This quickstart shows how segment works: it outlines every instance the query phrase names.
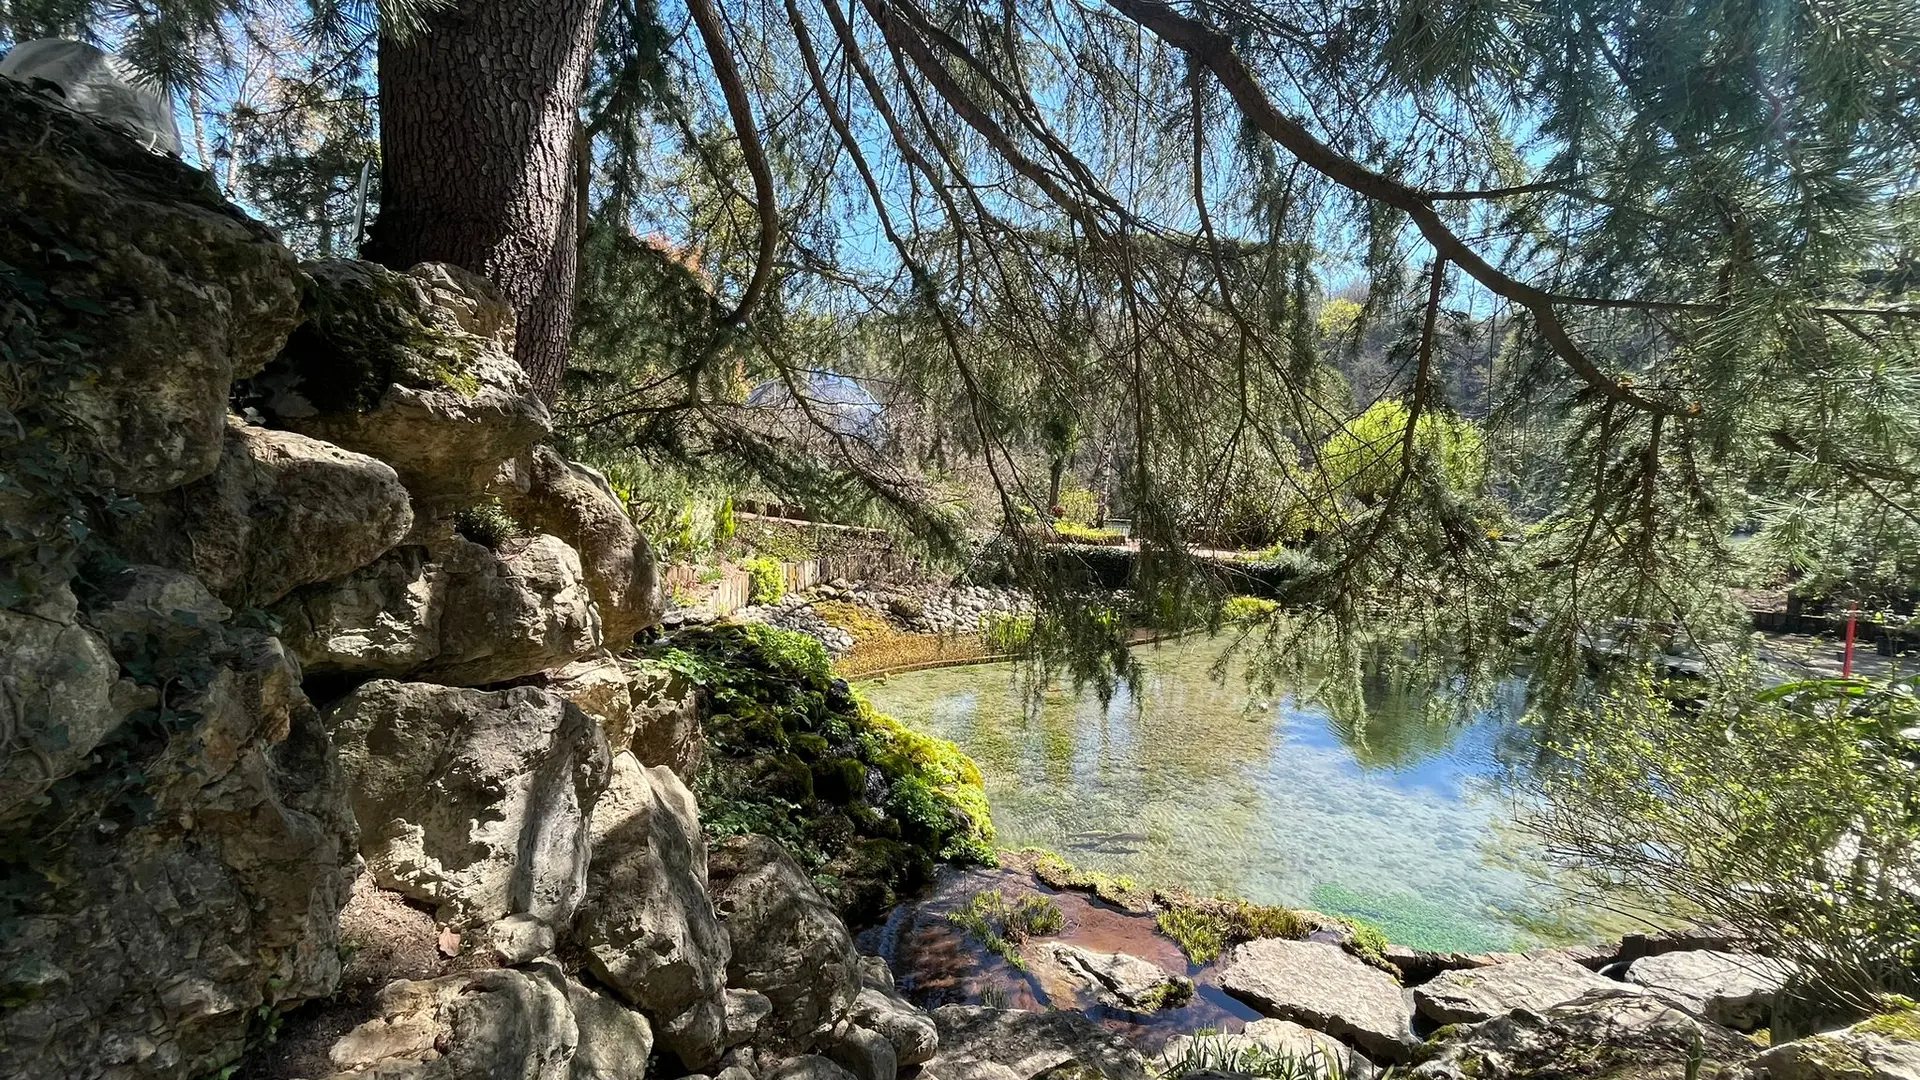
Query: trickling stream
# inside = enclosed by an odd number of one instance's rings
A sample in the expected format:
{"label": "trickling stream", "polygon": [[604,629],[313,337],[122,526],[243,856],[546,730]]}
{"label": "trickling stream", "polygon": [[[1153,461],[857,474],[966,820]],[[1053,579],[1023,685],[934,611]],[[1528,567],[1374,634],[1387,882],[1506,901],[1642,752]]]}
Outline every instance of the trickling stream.
{"label": "trickling stream", "polygon": [[1518,722],[1519,689],[1467,724],[1431,715],[1412,696],[1369,692],[1366,717],[1351,724],[1292,699],[1254,701],[1238,665],[1230,662],[1222,680],[1211,674],[1226,645],[1194,636],[1138,650],[1145,674],[1104,708],[1092,692],[1050,685],[1034,712],[1013,666],[996,664],[908,673],[863,686],[876,708],[957,743],[981,766],[1001,846],[1051,848],[1078,865],[1161,885],[1366,918],[1398,943],[1440,951],[1517,949],[1582,935],[1586,927],[1547,920],[1541,913],[1565,908],[1510,862],[1509,809],[1492,788],[1502,753],[1524,755],[1530,735]]}

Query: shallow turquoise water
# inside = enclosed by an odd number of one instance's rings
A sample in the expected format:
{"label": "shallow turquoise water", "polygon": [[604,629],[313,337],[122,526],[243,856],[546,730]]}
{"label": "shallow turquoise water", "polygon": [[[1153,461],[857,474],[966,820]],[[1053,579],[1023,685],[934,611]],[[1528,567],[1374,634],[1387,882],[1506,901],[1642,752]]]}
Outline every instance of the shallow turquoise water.
{"label": "shallow turquoise water", "polygon": [[1473,951],[1514,948],[1581,933],[1581,926],[1540,928],[1565,909],[1515,865],[1509,805],[1494,790],[1500,753],[1523,756],[1528,734],[1517,722],[1518,693],[1466,723],[1429,719],[1417,700],[1373,693],[1363,723],[1342,726],[1325,711],[1291,699],[1257,700],[1234,664],[1218,679],[1211,672],[1225,645],[1201,637],[1138,650],[1145,671],[1139,685],[1124,685],[1109,706],[1059,683],[1047,688],[1034,711],[1020,673],[1005,663],[904,674],[863,687],[877,709],[960,744],[981,766],[1001,847],[1036,845],[1055,850],[1079,865],[1158,884],[1365,917],[1398,942],[1431,949]]}

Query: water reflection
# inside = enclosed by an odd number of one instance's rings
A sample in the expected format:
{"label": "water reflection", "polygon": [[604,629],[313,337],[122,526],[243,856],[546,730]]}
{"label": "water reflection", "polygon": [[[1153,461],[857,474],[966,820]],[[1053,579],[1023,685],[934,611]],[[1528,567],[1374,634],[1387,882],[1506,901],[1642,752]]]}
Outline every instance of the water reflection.
{"label": "water reflection", "polygon": [[1122,685],[1109,706],[1059,683],[1030,694],[1007,664],[911,673],[866,688],[876,707],[960,744],[982,765],[1002,845],[1049,847],[1086,866],[1153,882],[1367,917],[1400,942],[1435,949],[1486,950],[1536,945],[1547,902],[1510,858],[1489,859],[1509,809],[1492,789],[1502,754],[1524,756],[1530,734],[1519,722],[1523,699],[1518,685],[1502,687],[1489,705],[1466,716],[1384,664],[1361,680],[1357,705],[1335,714],[1287,695],[1250,693],[1243,666],[1217,640],[1191,638],[1141,650],[1141,678]]}

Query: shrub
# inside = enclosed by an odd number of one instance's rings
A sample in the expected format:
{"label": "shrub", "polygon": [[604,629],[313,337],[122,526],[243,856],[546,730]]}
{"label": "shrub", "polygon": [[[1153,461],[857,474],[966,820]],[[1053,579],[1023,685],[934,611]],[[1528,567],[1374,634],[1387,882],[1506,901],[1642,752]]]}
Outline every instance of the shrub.
{"label": "shrub", "polygon": [[1127,540],[1126,534],[1117,529],[1089,527],[1065,521],[1056,521],[1053,526],[1054,534],[1060,539],[1074,543],[1104,546],[1123,546]]}
{"label": "shrub", "polygon": [[528,534],[528,530],[509,513],[498,498],[492,498],[455,512],[453,525],[456,532],[470,541],[494,550],[505,540]]}
{"label": "shrub", "polygon": [[1062,523],[1083,527],[1092,525],[1098,513],[1098,496],[1091,490],[1076,484],[1061,488],[1058,500],[1058,520],[1055,525],[1057,531]]}
{"label": "shrub", "polygon": [[1000,613],[989,613],[982,618],[980,635],[991,652],[998,653],[1016,653],[1022,650],[1031,639],[1036,621],[1032,615]]}
{"label": "shrub", "polygon": [[768,557],[755,557],[744,560],[740,565],[749,577],[749,604],[764,605],[778,603],[786,594],[786,579],[784,569],[779,561]]}
{"label": "shrub", "polygon": [[[1411,414],[1409,408],[1398,401],[1382,400],[1345,425],[1322,445],[1319,458],[1329,483],[1337,490],[1369,503],[1385,496],[1396,486],[1402,468],[1405,437]],[[1484,486],[1488,459],[1479,428],[1469,421],[1430,409],[1422,413],[1414,441],[1413,469],[1431,472],[1455,493],[1469,494]]]}
{"label": "shrub", "polygon": [[1221,615],[1223,622],[1236,623],[1254,623],[1264,621],[1278,610],[1278,604],[1274,600],[1250,596],[1238,595],[1229,598],[1222,607]]}

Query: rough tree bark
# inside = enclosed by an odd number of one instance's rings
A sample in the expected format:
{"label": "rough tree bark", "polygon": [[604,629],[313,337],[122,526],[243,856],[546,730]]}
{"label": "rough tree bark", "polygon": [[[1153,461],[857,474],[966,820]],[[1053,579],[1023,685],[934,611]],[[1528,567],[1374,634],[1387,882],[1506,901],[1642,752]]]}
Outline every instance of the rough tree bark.
{"label": "rough tree bark", "polygon": [[381,212],[371,232],[367,256],[399,269],[427,260],[453,263],[489,278],[511,303],[517,315],[516,357],[541,395],[552,398],[566,365],[578,274],[577,222],[574,159],[576,117],[605,0],[467,0],[430,18],[426,30],[402,43],[382,38],[379,60],[383,174]]}

